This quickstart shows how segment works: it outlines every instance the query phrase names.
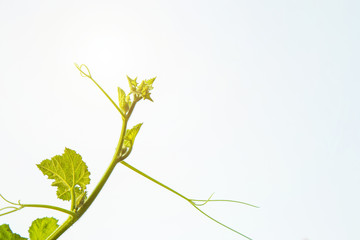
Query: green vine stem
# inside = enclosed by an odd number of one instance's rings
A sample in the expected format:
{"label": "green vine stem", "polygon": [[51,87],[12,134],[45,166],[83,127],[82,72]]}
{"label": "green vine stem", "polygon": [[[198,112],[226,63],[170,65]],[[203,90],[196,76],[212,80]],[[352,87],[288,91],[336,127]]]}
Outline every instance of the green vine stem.
{"label": "green vine stem", "polygon": [[[95,84],[105,95],[120,113],[122,117],[122,123],[121,132],[115,152],[111,161],[107,169],[91,194],[85,201],[85,202],[78,205],[75,194],[75,188],[72,188],[70,193],[71,197],[71,210],[67,210],[59,207],[41,204],[21,204],[20,201],[16,203],[11,202],[6,199],[0,194],[1,198],[12,206],[5,207],[0,209],[0,212],[6,210],[8,211],[0,215],[1,216],[23,209],[27,207],[46,208],[62,212],[67,214],[70,216],[45,240],[56,240],[77,221],[79,220],[92,204],[106,183],[117,164],[120,163],[151,181],[179,196],[188,202],[206,217],[226,228],[250,240],[250,238],[218,221],[202,211],[199,207],[211,202],[219,201],[238,203],[254,207],[258,207],[251,204],[232,200],[215,200],[211,199],[212,195],[206,200],[190,199],[171,188],[153,178],[124,161],[130,154],[132,150],[133,141],[131,144],[125,143],[125,149],[123,147],[127,130],[127,124],[137,102],[142,98],[152,100],[148,91],[145,95],[139,91],[130,91],[133,95],[133,102],[126,105],[126,111],[122,104],[124,102],[120,102],[118,106],[111,98],[92,77],[90,71],[87,66],[83,64],[79,66],[80,65],[74,64],[80,72],[81,76],[91,79]],[[146,81],[150,82],[148,89],[152,89],[151,83],[156,79],[154,78]],[[82,70],[82,67],[86,67],[87,73]],[[129,81],[135,81],[130,79]]]}
{"label": "green vine stem", "polygon": [[[47,240],[54,240],[70,227],[73,223],[77,221],[88,208],[94,200],[104,185],[117,163],[121,163],[125,166],[146,178],[153,182],[170,191],[182,198],[188,202],[204,215],[215,222],[240,235],[248,239],[252,239],[229,227],[213,218],[198,208],[198,206],[202,206],[211,201],[221,201],[238,203],[243,204],[254,207],[258,207],[251,204],[246,203],[238,201],[230,200],[211,200],[212,194],[208,200],[202,200],[190,199],[181,194],[173,189],[160,182],[134,167],[124,161],[130,154],[133,148],[131,148],[121,156],[121,152],[124,134],[126,127],[127,122],[135,106],[136,102],[142,99],[134,96],[134,101],[131,105],[128,114],[124,114],[111,98],[92,77],[89,70],[87,66],[83,64],[79,66],[80,65],[75,64],[82,76],[87,77],[93,81],[96,85],[105,95],[121,114],[123,119],[123,126],[121,135],[118,146],[114,155],[112,162],[97,186],[93,192],[80,210],[75,218],[70,216],[68,220],[53,233]],[[80,69],[84,66],[87,70],[87,74]],[[195,203],[197,202],[204,202],[201,204]]]}
{"label": "green vine stem", "polygon": [[[130,116],[126,117],[121,118],[123,121],[122,128],[119,140],[112,161],[99,182],[89,197],[85,202],[83,205],[76,214],[75,216],[71,216],[58,228],[46,239],[49,240],[54,240],[61,236],[64,232],[72,226],[87,210],[91,205],[98,195],[104,186],[113,171],[115,167],[118,162],[118,159],[121,152],[122,146],[124,139],[125,131],[126,133],[127,122]],[[136,103],[135,100],[132,105],[132,109]]]}
{"label": "green vine stem", "polygon": [[[111,162],[101,179],[89,197],[78,211],[77,211],[75,216],[71,216],[58,228],[46,239],[49,240],[54,240],[61,236],[64,232],[72,226],[87,210],[91,205],[98,195],[104,186],[114,169],[117,164],[121,160],[126,158],[130,154],[126,154],[126,156],[122,156],[121,154],[128,121],[131,115],[136,104],[141,98],[134,96],[134,99],[131,105],[127,114],[124,114],[120,109],[110,97],[92,77],[89,70],[86,65],[81,65],[79,66],[75,64],[79,71],[80,71],[81,75],[87,77],[93,81],[96,85],[106,96],[116,108],[122,116],[122,125],[120,137],[114,154]],[[83,66],[87,69],[88,73],[83,72],[81,68]]]}

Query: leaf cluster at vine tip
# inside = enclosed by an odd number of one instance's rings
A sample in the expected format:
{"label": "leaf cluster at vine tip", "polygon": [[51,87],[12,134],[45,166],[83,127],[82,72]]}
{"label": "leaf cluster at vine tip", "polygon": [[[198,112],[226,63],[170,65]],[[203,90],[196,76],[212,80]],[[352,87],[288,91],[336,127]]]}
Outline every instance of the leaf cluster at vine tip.
{"label": "leaf cluster at vine tip", "polygon": [[141,96],[144,100],[147,99],[151,101],[153,101],[151,97],[150,96],[151,93],[150,92],[153,88],[152,84],[153,84],[156,78],[157,77],[152,78],[148,80],[143,80],[138,86],[137,79],[138,78],[132,79],[128,76],[127,75],[128,83],[129,81],[130,92],[138,96]]}

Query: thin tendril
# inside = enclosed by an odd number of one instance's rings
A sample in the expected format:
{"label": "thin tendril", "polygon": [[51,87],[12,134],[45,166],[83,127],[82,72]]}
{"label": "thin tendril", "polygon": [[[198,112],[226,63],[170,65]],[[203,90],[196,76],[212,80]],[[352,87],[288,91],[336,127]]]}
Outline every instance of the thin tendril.
{"label": "thin tendril", "polygon": [[189,200],[195,204],[197,206],[202,206],[209,202],[211,198],[214,194],[213,192],[210,197],[206,200],[204,200],[206,201],[202,200],[199,201],[205,201],[204,202],[204,203],[198,204],[193,201],[198,201],[200,200],[197,200],[189,199]]}
{"label": "thin tendril", "polygon": [[[250,240],[252,239],[248,237],[218,221],[211,217],[201,210],[200,210],[195,202],[196,201],[202,201],[206,203],[206,202],[213,201],[227,201],[231,202],[242,203],[243,202],[228,200],[210,200],[210,199],[212,196],[212,194],[208,200],[200,200],[190,199],[181,194],[177,192],[171,188],[165,185],[151,177],[143,172],[132,166],[124,161],[121,161],[122,164],[139,174],[166,189],[176,194],[186,200],[199,211],[207,217],[215,222],[232,231]],[[253,205],[243,203],[250,206],[255,206]]]}
{"label": "thin tendril", "polygon": [[0,211],[2,211],[6,209],[19,209],[17,208],[12,206],[8,206],[8,207],[1,208]]}
{"label": "thin tendril", "polygon": [[197,202],[195,201],[206,202],[200,205],[200,204],[193,203],[198,206],[200,206],[204,205],[208,202],[230,202],[242,204],[253,207],[257,208],[261,208],[258,206],[257,206],[247,203],[239,201],[231,200],[220,200],[222,199],[218,200],[217,199],[215,200],[209,200],[211,199],[205,200],[189,199],[190,201]]}
{"label": "thin tendril", "polygon": [[89,68],[84,64],[81,64],[80,69],[84,66],[87,70],[88,71],[88,75],[84,73],[83,74],[88,77],[91,78],[92,78]]}
{"label": "thin tendril", "polygon": [[[41,208],[45,208],[54,210],[69,214],[69,215],[74,216],[76,216],[76,213],[72,211],[67,210],[59,207],[55,206],[40,204],[21,204],[19,199],[18,204],[14,203],[6,199],[0,194],[0,196],[3,200],[12,205],[16,205],[14,206],[8,206],[0,209],[0,212],[7,209],[14,209],[14,210],[1,214],[0,215],[1,216],[9,214],[16,211],[20,210],[24,208],[30,207]],[[14,207],[17,206],[19,207]]]}
{"label": "thin tendril", "polygon": [[[95,84],[105,95],[108,99],[115,107],[120,113],[123,116],[121,117],[125,117],[124,112],[123,114],[119,107],[105,91],[92,77],[90,71],[86,65],[84,64],[79,65],[75,63],[74,64],[80,72],[81,76],[83,77],[87,77],[92,80]],[[83,66],[87,69],[88,73],[87,75],[81,68],[83,67]]]}
{"label": "thin tendril", "polygon": [[250,240],[252,240],[252,239],[241,233],[229,227],[213,218],[201,210],[195,205],[193,204],[194,207],[204,215],[215,222],[230,230]]}
{"label": "thin tendril", "polygon": [[3,216],[14,212],[22,209],[24,207],[20,207],[16,208],[18,207],[9,206],[7,207],[3,207],[5,208],[0,209],[0,212],[6,209],[13,209],[13,210],[0,214],[0,216]]}
{"label": "thin tendril", "polygon": [[0,216],[4,216],[5,215],[10,214],[19,210],[21,209],[16,209],[11,211],[10,211],[3,214],[0,214]]}
{"label": "thin tendril", "polygon": [[0,197],[5,201],[13,205],[19,205],[21,204],[17,204],[10,201],[6,199],[0,194]]}

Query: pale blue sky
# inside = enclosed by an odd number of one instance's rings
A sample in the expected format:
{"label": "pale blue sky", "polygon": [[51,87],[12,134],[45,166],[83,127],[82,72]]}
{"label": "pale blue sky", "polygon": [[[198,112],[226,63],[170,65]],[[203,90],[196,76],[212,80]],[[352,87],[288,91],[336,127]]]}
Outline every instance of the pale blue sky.
{"label": "pale blue sky", "polygon": [[[354,1],[100,1],[0,1],[0,141],[1,145],[0,192],[11,200],[26,203],[51,203],[66,207],[67,203],[56,200],[55,189],[36,167],[36,163],[60,153],[68,146],[80,153],[89,166],[92,181],[89,190],[93,189],[112,157],[120,130],[120,118],[115,109],[90,81],[80,76],[73,63],[87,64],[96,80],[115,98],[117,85],[127,90],[126,75],[142,79],[157,76],[153,93],[154,103],[144,102],[135,109],[130,125],[144,122],[128,162],[191,198],[206,198],[215,191],[214,198],[229,198],[260,205],[260,209],[224,203],[213,203],[203,208],[212,216],[256,240],[355,240],[360,239],[359,226],[360,141],[359,78],[360,3]],[[119,165],[91,208],[75,226],[60,239],[135,239],[178,240],[189,239],[230,240],[242,238],[207,219],[181,199]],[[0,219],[0,224],[9,223],[14,231],[26,236],[28,227],[36,217],[53,216],[63,221],[66,216],[47,210],[26,209]]]}

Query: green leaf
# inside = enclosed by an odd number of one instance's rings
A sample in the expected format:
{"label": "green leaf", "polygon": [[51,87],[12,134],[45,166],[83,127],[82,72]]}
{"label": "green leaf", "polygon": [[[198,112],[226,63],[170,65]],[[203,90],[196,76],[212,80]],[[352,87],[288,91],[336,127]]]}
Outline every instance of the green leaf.
{"label": "green leaf", "polygon": [[140,129],[142,125],[142,123],[135,125],[132,129],[128,130],[130,129],[126,130],[126,131],[124,139],[124,146],[127,147],[131,148],[133,146],[135,139],[136,136]]}
{"label": "green leaf", "polygon": [[137,80],[136,82],[137,78],[133,79],[131,79],[128,75],[127,77],[129,84],[129,85],[131,92],[135,92],[137,88],[138,82],[137,84]]}
{"label": "green leaf", "polygon": [[119,87],[118,86],[118,90],[119,104],[120,108],[123,112],[125,115],[129,109],[129,105],[127,101],[125,92]]}
{"label": "green leaf", "polygon": [[57,187],[57,195],[59,199],[70,201],[71,197],[70,193],[74,188],[75,194],[75,198],[79,196],[86,190],[86,185],[90,184],[90,173],[84,161],[82,161],[82,157],[73,150],[65,148],[64,154],[54,156],[51,160],[47,159],[42,161],[42,162],[36,166],[41,170],[44,175],[48,176],[48,179],[52,179],[56,180],[51,185]]}
{"label": "green leaf", "polygon": [[44,240],[60,226],[57,224],[58,220],[54,218],[44,217],[46,218],[39,218],[33,221],[28,231],[29,231],[30,240]]}
{"label": "green leaf", "polygon": [[151,91],[153,89],[152,85],[156,78],[155,76],[154,78],[148,79],[150,80],[145,80],[145,84],[150,87],[149,88]]}
{"label": "green leaf", "polygon": [[139,86],[137,88],[137,92],[141,95],[144,100],[147,99],[151,101],[153,101],[150,96],[150,90],[154,89],[152,85],[156,78],[157,77],[147,80],[143,80]]}
{"label": "green leaf", "polygon": [[146,91],[146,89],[143,88],[146,88],[145,80],[144,82],[143,80],[137,88],[137,92],[141,94],[144,90]]}
{"label": "green leaf", "polygon": [[150,96],[151,93],[147,92],[146,91],[143,95],[143,98],[144,100],[147,99],[153,102],[153,100]]}
{"label": "green leaf", "polygon": [[24,238],[22,237],[18,234],[13,233],[10,228],[8,224],[4,224],[0,225],[0,239],[3,240],[27,240],[27,238]]}

